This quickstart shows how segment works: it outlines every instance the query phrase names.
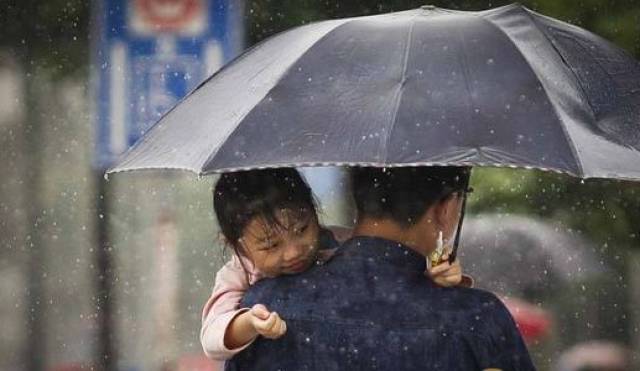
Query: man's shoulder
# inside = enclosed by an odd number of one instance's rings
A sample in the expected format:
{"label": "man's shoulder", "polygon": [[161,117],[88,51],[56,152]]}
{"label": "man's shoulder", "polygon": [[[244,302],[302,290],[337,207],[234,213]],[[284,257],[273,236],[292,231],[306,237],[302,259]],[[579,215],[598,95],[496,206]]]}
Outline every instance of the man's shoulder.
{"label": "man's shoulder", "polygon": [[500,316],[509,315],[509,313],[501,299],[497,297],[494,293],[482,289],[474,288],[455,287],[448,290],[452,299],[459,308],[463,310],[472,312],[475,314],[481,313],[485,315],[495,315]]}
{"label": "man's shoulder", "polygon": [[323,266],[314,266],[309,270],[300,274],[294,275],[284,275],[274,278],[266,278],[257,282],[248,289],[243,299],[243,303],[248,305],[257,303],[268,304],[275,301],[280,302],[292,300],[301,300],[307,295],[313,294],[315,287],[314,282],[319,281],[318,276],[322,274]]}
{"label": "man's shoulder", "polygon": [[465,302],[465,304],[461,304],[460,307],[462,323],[473,324],[474,332],[481,335],[490,336],[503,336],[508,333],[511,336],[518,336],[517,326],[511,314],[502,300],[493,293],[485,290],[473,288],[461,288],[455,289],[459,294],[460,303]]}

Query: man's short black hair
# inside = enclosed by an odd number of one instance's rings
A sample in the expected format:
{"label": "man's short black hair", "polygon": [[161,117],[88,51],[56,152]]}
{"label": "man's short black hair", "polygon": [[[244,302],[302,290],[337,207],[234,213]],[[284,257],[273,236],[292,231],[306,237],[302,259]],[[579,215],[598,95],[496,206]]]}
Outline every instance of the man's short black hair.
{"label": "man's short black hair", "polygon": [[439,166],[429,167],[405,167],[383,168],[367,167],[353,168],[351,172],[352,191],[359,217],[369,217],[377,219],[390,219],[404,226],[410,226],[416,223],[435,202],[455,192],[466,190],[470,174],[470,167]]}

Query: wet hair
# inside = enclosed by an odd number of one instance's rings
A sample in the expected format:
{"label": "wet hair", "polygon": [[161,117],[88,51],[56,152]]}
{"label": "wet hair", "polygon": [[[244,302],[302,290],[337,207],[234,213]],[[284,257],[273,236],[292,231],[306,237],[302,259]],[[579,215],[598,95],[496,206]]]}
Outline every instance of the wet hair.
{"label": "wet hair", "polygon": [[230,246],[236,254],[247,255],[238,241],[242,236],[249,223],[256,217],[263,218],[268,226],[283,227],[275,214],[279,211],[286,210],[298,215],[307,215],[316,218],[316,209],[312,192],[297,170],[290,168],[280,168],[276,169],[255,170],[231,173],[221,175],[213,190],[213,202],[214,208],[221,232]]}
{"label": "wet hair", "polygon": [[453,193],[467,189],[470,173],[470,167],[435,166],[431,167],[406,167],[384,168],[364,167],[351,169],[351,179],[352,191],[359,217],[370,217],[376,219],[390,219],[403,226],[408,227],[415,224],[433,204]]}

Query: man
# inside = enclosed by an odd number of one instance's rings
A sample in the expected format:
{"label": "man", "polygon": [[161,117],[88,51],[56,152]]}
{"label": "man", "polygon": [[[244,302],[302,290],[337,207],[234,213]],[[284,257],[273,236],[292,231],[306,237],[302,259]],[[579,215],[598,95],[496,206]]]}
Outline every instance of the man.
{"label": "man", "polygon": [[259,339],[227,365],[232,370],[535,370],[513,320],[503,304],[493,294],[475,289],[438,287],[425,276],[425,259],[441,241],[446,244],[453,239],[459,219],[463,195],[467,188],[469,169],[452,167],[421,167],[417,168],[359,168],[353,170],[352,185],[358,216],[352,238],[346,241],[331,261],[297,276],[282,277],[261,281],[246,293],[243,306],[262,303],[280,315],[287,323],[287,333],[278,340]]}

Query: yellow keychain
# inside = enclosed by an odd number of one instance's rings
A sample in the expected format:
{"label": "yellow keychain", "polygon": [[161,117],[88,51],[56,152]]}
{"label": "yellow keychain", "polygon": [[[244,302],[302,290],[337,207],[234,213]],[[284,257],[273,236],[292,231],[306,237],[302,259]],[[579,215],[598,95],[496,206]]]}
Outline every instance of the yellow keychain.
{"label": "yellow keychain", "polygon": [[429,268],[434,267],[442,263],[442,256],[444,255],[446,250],[443,240],[442,232],[439,233],[436,243],[436,248],[427,258],[427,264]]}

